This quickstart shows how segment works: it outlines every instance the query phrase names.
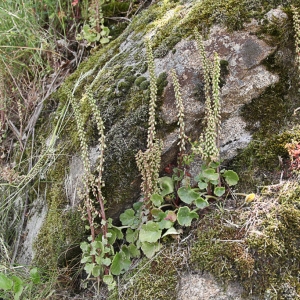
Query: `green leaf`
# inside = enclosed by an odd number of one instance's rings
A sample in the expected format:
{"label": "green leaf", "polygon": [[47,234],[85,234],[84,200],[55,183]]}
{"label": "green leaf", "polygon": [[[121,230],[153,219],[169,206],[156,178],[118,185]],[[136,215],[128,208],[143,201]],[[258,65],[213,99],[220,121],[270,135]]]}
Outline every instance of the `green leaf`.
{"label": "green leaf", "polygon": [[[102,264],[106,266],[110,266],[111,262],[111,259],[107,257],[103,259],[102,260]],[[97,260],[96,262],[98,263]]]}
{"label": "green leaf", "polygon": [[215,169],[211,168],[207,168],[209,169],[205,169],[203,170],[201,175],[205,178],[206,178],[211,181],[212,180],[218,180],[219,176],[219,174],[215,172]]}
{"label": "green leaf", "polygon": [[129,253],[130,251],[130,256],[134,258],[140,257],[140,252],[134,244],[130,244],[128,247]]}
{"label": "green leaf", "polygon": [[162,237],[164,237],[168,235],[176,235],[181,234],[173,227],[170,228],[164,233]]}
{"label": "green leaf", "polygon": [[131,264],[130,258],[129,260],[124,253],[120,252],[118,252],[114,257],[111,265],[110,270],[113,275],[119,275],[123,272],[128,270]]}
{"label": "green leaf", "polygon": [[217,197],[221,197],[225,192],[225,187],[217,187],[214,189],[214,193]]}
{"label": "green leaf", "polygon": [[135,211],[137,211],[143,206],[143,202],[137,202],[133,204],[133,207]]}
{"label": "green leaf", "polygon": [[177,215],[177,219],[179,224],[183,226],[191,226],[191,221],[194,219],[198,219],[199,216],[198,215],[196,212],[190,211],[190,209],[188,207],[184,206],[185,207],[180,207]]}
{"label": "green leaf", "polygon": [[128,248],[127,245],[124,245],[121,247],[121,251],[120,252],[122,253],[123,257],[125,257],[129,259],[130,259],[130,253]]}
{"label": "green leaf", "polygon": [[110,244],[114,244],[116,240],[117,237],[116,232],[113,228],[109,228],[111,229],[108,229],[108,233],[110,234],[110,237],[108,237],[108,243]]}
{"label": "green leaf", "polygon": [[133,225],[136,218],[135,215],[135,211],[132,209],[126,209],[128,210],[124,210],[126,211],[120,215],[120,221],[121,221],[123,226],[128,226],[126,225],[130,226]]}
{"label": "green leaf", "polygon": [[19,300],[24,288],[24,284],[21,278],[17,277],[19,276],[12,275],[11,278],[12,279],[14,283],[13,286],[14,300]]}
{"label": "green leaf", "polygon": [[155,253],[159,251],[161,249],[161,245],[157,242],[155,243],[143,242],[141,248],[144,254],[149,258],[153,257]]}
{"label": "green leaf", "polygon": [[199,198],[200,194],[192,189],[191,187],[182,187],[178,189],[178,195],[182,201],[188,204],[190,204],[195,200],[198,198]]}
{"label": "green leaf", "polygon": [[172,179],[172,178],[166,176],[158,179],[161,190],[161,193],[160,193],[162,197],[166,196],[166,195],[174,192],[174,183]]}
{"label": "green leaf", "polygon": [[30,277],[31,281],[35,284],[39,284],[40,282],[40,276],[38,272],[38,270],[35,266],[35,268],[32,268],[30,271]]}
{"label": "green leaf", "polygon": [[96,255],[98,254],[98,250],[100,250],[100,253],[104,252],[104,246],[102,242],[100,241],[95,241],[91,243],[91,248],[90,255]]}
{"label": "green leaf", "polygon": [[93,263],[87,263],[86,265],[85,263],[84,269],[87,273],[89,277],[91,275],[95,264]]}
{"label": "green leaf", "polygon": [[199,197],[199,198],[195,200],[195,204],[198,208],[202,209],[208,206],[209,206],[209,204],[206,199],[205,199],[201,197]]}
{"label": "green leaf", "polygon": [[3,274],[1,272],[0,275],[0,289],[7,290],[11,290],[13,286],[13,281],[9,278]]}
{"label": "green leaf", "polygon": [[122,270],[122,266],[121,261],[122,261],[122,257],[121,253],[117,252],[112,261],[112,264],[110,270],[113,275],[120,275]]}
{"label": "green leaf", "polygon": [[123,234],[122,230],[116,227],[114,227],[113,229],[115,232],[118,240],[119,239],[123,239]]}
{"label": "green leaf", "polygon": [[102,44],[106,44],[109,43],[110,39],[109,41],[109,38],[106,38],[104,37],[100,39],[100,43]]}
{"label": "green leaf", "polygon": [[159,222],[158,222],[160,230],[161,229],[167,229],[173,226],[174,223],[168,220],[164,219],[162,220]]}
{"label": "green leaf", "polygon": [[154,205],[155,206],[157,207],[161,206],[161,205],[164,201],[163,197],[161,195],[157,194],[153,194],[150,199]]}
{"label": "green leaf", "polygon": [[225,179],[225,180],[229,186],[232,186],[237,184],[239,180],[239,177],[237,173],[231,170],[228,170],[224,172],[223,176]]}
{"label": "green leaf", "polygon": [[96,277],[100,276],[101,271],[101,267],[98,265],[94,265],[93,269],[92,270],[92,274],[95,278]]}
{"label": "green leaf", "polygon": [[138,238],[138,233],[140,233],[136,230],[132,230],[131,228],[128,228],[126,231],[126,241],[129,243],[134,243]]}
{"label": "green leaf", "polygon": [[82,242],[81,244],[80,242],[80,247],[81,249],[84,253],[87,252],[89,253],[90,251],[90,244],[86,242]]}
{"label": "green leaf", "polygon": [[114,279],[112,275],[104,275],[103,278],[103,282],[108,285],[110,285],[114,283]]}
{"label": "green leaf", "polygon": [[152,221],[150,221],[147,223],[142,225],[139,235],[139,238],[141,242],[146,242],[153,243],[157,241],[161,236],[162,231],[159,229],[159,225],[156,223]]}
{"label": "green leaf", "polygon": [[220,166],[220,162],[211,162],[209,165],[210,167],[215,169]]}
{"label": "green leaf", "polygon": [[153,208],[151,211],[151,215],[155,218],[159,218],[159,216],[163,211],[157,208]]}
{"label": "green leaf", "polygon": [[82,258],[80,262],[84,264],[88,262],[92,262],[92,257],[90,256],[86,256],[82,257]]}
{"label": "green leaf", "polygon": [[208,185],[206,182],[200,181],[199,180],[198,185],[199,189],[202,190],[206,189]]}

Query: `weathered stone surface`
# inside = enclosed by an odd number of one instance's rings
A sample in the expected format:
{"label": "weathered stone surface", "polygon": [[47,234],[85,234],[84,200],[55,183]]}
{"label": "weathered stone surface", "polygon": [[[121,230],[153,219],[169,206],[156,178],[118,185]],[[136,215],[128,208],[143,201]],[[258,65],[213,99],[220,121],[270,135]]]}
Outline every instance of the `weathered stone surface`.
{"label": "weathered stone surface", "polygon": [[[237,148],[243,148],[251,141],[251,135],[246,129],[246,123],[239,115],[239,109],[245,104],[250,102],[253,98],[257,97],[269,86],[279,81],[278,75],[270,73],[261,63],[274,49],[253,35],[246,31],[240,31],[232,33],[228,33],[225,29],[215,25],[211,30],[209,38],[205,43],[208,57],[212,58],[215,51],[220,55],[220,59],[228,62],[228,74],[224,77],[225,83],[221,89],[222,121],[221,150],[223,158],[231,158],[235,155]],[[204,92],[200,93],[200,98],[198,88],[203,89],[204,87],[202,66],[198,50],[194,41],[183,40],[175,46],[176,53],[169,52],[164,58],[155,60],[157,73],[166,72],[174,68],[178,75],[181,86],[182,97],[184,101],[187,133],[191,136],[198,137],[201,130],[201,120],[204,114]],[[177,122],[177,113],[172,83],[170,76],[168,78],[169,83],[165,90],[164,98],[164,102],[162,106],[162,117],[167,124],[171,124]],[[170,137],[166,137],[166,140],[174,139],[174,133],[170,133]],[[164,144],[166,148],[170,147],[169,142]],[[174,141],[171,147],[177,143]],[[173,152],[165,149],[165,152]]]}
{"label": "weathered stone surface", "polygon": [[46,217],[47,211],[47,206],[43,198],[40,198],[35,201],[35,206],[30,209],[27,214],[27,220],[25,228],[23,231],[23,236],[21,239],[21,245],[19,253],[17,255],[17,262],[21,265],[30,265],[35,254],[34,251],[33,246],[36,237],[41,228]]}
{"label": "weathered stone surface", "polygon": [[[246,299],[242,297],[244,289],[237,283],[231,283],[224,287],[223,285],[216,281],[216,279],[208,273],[202,274],[186,274],[182,276],[179,285],[178,300],[239,300]],[[247,299],[257,299],[257,298],[249,296],[248,295]]]}

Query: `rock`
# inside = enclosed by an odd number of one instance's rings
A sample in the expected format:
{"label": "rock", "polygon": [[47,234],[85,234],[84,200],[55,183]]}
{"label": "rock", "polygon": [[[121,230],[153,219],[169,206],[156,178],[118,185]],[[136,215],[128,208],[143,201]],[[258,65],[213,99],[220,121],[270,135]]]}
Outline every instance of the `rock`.
{"label": "rock", "polygon": [[[239,115],[240,108],[245,104],[251,102],[252,99],[259,96],[267,87],[278,82],[279,78],[277,74],[270,73],[261,63],[266,57],[272,53],[275,49],[248,32],[240,31],[232,33],[228,33],[225,29],[215,25],[210,31],[209,38],[205,43],[208,57],[212,57],[215,50],[219,55],[221,60],[228,64],[227,70],[228,74],[224,78],[225,83],[221,89],[222,122],[221,145],[222,158],[231,158],[236,154],[236,150],[243,148],[251,141],[251,135],[246,129],[246,123]],[[155,60],[157,75],[163,71],[168,72],[174,67],[178,75],[181,86],[181,90],[185,108],[185,124],[188,135],[197,138],[201,131],[201,120],[204,115],[204,94],[203,90],[199,97],[199,92],[195,91],[198,88],[204,88],[202,67],[199,52],[194,41],[183,40],[175,46],[175,53],[170,52],[164,58]],[[168,76],[168,85],[164,93],[164,101],[162,107],[162,117],[166,124],[174,124],[177,120],[177,112],[171,78]],[[167,147],[173,147],[177,143],[174,141],[172,145],[165,143],[164,153],[174,153]],[[165,138],[168,141],[174,137],[174,132]],[[175,156],[164,158],[168,164]]]}
{"label": "rock", "polygon": [[[81,79],[75,94],[78,103],[83,103],[85,88],[90,86],[105,124],[105,131],[107,148],[105,154],[104,176],[105,186],[102,190],[106,200],[107,216],[113,218],[116,223],[120,214],[140,197],[140,176],[136,166],[135,155],[139,150],[146,150],[149,94],[149,77],[145,55],[144,36],[152,39],[155,56],[155,69],[158,85],[157,134],[164,142],[161,170],[168,164],[176,160],[178,149],[177,111],[172,83],[169,71],[174,68],[178,74],[185,110],[186,134],[196,141],[203,130],[202,120],[204,116],[204,87],[203,72],[199,52],[192,34],[199,15],[199,3],[191,1],[183,4],[169,4],[176,6],[166,10],[167,14],[159,14],[162,4],[153,4],[139,16],[138,15],[122,35],[105,47],[97,51],[72,74],[51,100],[57,104],[57,110],[51,113],[45,112],[47,121],[55,127],[56,121],[62,110],[68,102],[65,90],[72,89],[77,81]],[[222,111],[221,154],[223,159],[232,159],[239,149],[246,147],[252,138],[252,133],[248,129],[248,123],[241,115],[241,109],[280,81],[280,74],[273,72],[265,66],[264,61],[277,51],[276,47],[269,45],[254,34],[260,23],[252,21],[250,27],[233,32],[220,25],[211,26],[207,32],[208,37],[204,44],[210,60],[217,51],[222,61],[221,92]],[[69,158],[52,166],[49,173],[59,173],[52,182],[58,182],[55,193],[50,193],[54,186],[48,185],[47,203],[52,203],[54,196],[64,195],[60,203],[55,203],[58,214],[67,209],[76,207],[79,201],[76,191],[84,174],[83,165],[81,161],[77,130],[72,114],[71,106],[69,106],[68,117],[61,131],[57,148],[62,149],[59,156]],[[97,134],[96,127],[92,120],[92,112],[82,104],[93,172],[97,163]],[[51,242],[54,249],[56,244],[55,231]],[[194,13],[195,19],[191,20]]]}
{"label": "rock", "polygon": [[[213,276],[206,272],[202,274],[185,274],[181,275],[179,286],[178,295],[178,300],[239,300],[246,299],[242,295],[244,290],[237,282],[233,283],[229,283],[226,287],[216,280]],[[248,295],[247,299],[257,299],[257,298],[249,296]]]}
{"label": "rock", "polygon": [[27,220],[26,225],[23,231],[21,239],[21,245],[19,253],[17,255],[17,262],[21,265],[27,266],[31,264],[33,257],[34,259],[35,252],[33,248],[34,241],[40,230],[46,217],[47,213],[47,206],[44,202],[44,198],[40,198],[36,200],[35,204],[28,212],[26,218]]}

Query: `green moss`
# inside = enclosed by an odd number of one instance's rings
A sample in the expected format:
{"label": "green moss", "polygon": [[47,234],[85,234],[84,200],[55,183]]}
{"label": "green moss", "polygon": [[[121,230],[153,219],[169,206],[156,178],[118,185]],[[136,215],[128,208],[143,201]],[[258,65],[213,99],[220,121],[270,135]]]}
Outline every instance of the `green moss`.
{"label": "green moss", "polygon": [[158,97],[162,96],[164,89],[167,85],[168,83],[167,78],[167,74],[168,73],[164,72],[160,74],[157,79],[157,93]]}
{"label": "green moss", "polygon": [[[208,271],[215,275],[217,279],[221,279],[226,282],[230,280],[238,280],[247,292],[263,297],[269,294],[271,298],[266,299],[296,299],[294,298],[284,298],[289,292],[292,296],[299,294],[300,286],[298,282],[300,251],[299,243],[300,237],[300,203],[299,199],[300,191],[298,184],[287,183],[281,191],[275,190],[270,194],[266,194],[260,202],[252,204],[251,210],[226,212],[214,211],[202,219],[199,224],[197,241],[191,250],[191,264],[199,269]],[[258,224],[253,228],[246,230],[245,224]],[[279,192],[279,201],[275,200]],[[251,212],[256,210],[255,217]],[[260,210],[263,205],[264,211]]]}
{"label": "green moss", "polygon": [[84,235],[84,224],[78,211],[64,209],[68,202],[65,191],[64,182],[66,174],[68,170],[68,160],[66,156],[62,155],[56,160],[56,162],[50,171],[47,178],[50,183],[45,189],[46,196],[46,200],[48,208],[47,216],[37,237],[34,244],[35,254],[35,263],[45,269],[50,269],[55,270],[60,265],[67,265],[67,260],[75,258],[65,254],[77,248]]}
{"label": "green moss", "polygon": [[[191,264],[202,270],[206,270],[215,275],[217,279],[221,279],[226,281],[236,279],[243,280],[253,274],[254,266],[254,259],[240,242],[242,234],[241,230],[223,221],[229,216],[217,211],[216,211],[211,214],[205,216],[200,222],[198,226],[198,232],[197,241],[192,248],[191,257]],[[238,218],[236,213],[231,213],[231,219],[233,224],[238,224]]]}
{"label": "green moss", "polygon": [[146,77],[140,76],[138,77],[137,78],[134,83],[136,86],[140,86],[140,85],[143,81],[147,80]]}
{"label": "green moss", "polygon": [[122,285],[119,285],[120,289],[114,293],[109,298],[110,300],[121,299],[141,299],[150,300],[154,299],[167,300],[173,300],[177,299],[178,270],[182,262],[182,258],[179,253],[174,253],[169,249],[165,249],[158,256],[151,260],[145,259],[141,261],[136,269],[124,275],[123,280],[127,287],[123,289]]}
{"label": "green moss", "polygon": [[238,189],[244,192],[252,192],[256,190],[258,186],[262,186],[270,184],[275,184],[279,182],[281,178],[285,179],[290,176],[289,167],[289,157],[285,144],[300,140],[300,131],[299,127],[295,127],[292,129],[276,135],[271,135],[268,139],[262,140],[254,140],[229,163],[233,169],[239,174],[240,180],[238,185]]}
{"label": "green moss", "polygon": [[[48,192],[47,195],[48,199],[48,213],[41,229],[34,243],[35,255],[34,262],[39,266],[46,270],[53,270],[57,269],[58,265],[61,264],[67,265],[65,252],[68,252],[68,249],[72,249],[76,245],[82,240],[84,232],[84,228],[78,212],[64,212],[63,210],[64,204],[66,200],[64,196],[64,188],[63,184],[54,184]],[[76,227],[73,226],[76,222]]]}
{"label": "green moss", "polygon": [[140,85],[140,89],[143,90],[147,90],[149,88],[150,84],[150,82],[148,81],[143,81]]}

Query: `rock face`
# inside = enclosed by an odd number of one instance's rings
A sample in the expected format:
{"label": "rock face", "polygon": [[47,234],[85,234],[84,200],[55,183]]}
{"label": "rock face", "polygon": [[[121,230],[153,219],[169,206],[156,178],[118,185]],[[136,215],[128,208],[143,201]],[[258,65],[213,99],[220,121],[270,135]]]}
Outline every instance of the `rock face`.
{"label": "rock face", "polygon": [[[221,143],[221,148],[222,158],[232,158],[235,154],[237,149],[241,149],[245,147],[251,139],[250,133],[245,129],[246,125],[245,121],[239,116],[240,108],[245,104],[251,102],[252,99],[259,96],[267,87],[278,82],[279,78],[277,74],[273,74],[266,70],[261,64],[263,60],[275,50],[264,42],[260,40],[255,36],[246,31],[240,31],[229,34],[225,29],[215,25],[210,31],[209,38],[205,43],[207,54],[212,59],[214,51],[218,53],[226,69],[222,79],[225,83],[221,89],[222,122]],[[196,138],[201,131],[201,120],[204,114],[203,75],[199,53],[195,41],[182,40],[175,47],[175,53],[169,52],[164,58],[155,60],[157,73],[166,72],[174,68],[177,72],[182,89],[182,93],[185,109],[187,134]],[[168,85],[165,90],[163,105],[161,109],[162,113],[162,117],[166,124],[174,124],[177,120],[177,113],[174,96],[173,88],[170,77],[168,77]],[[165,143],[167,152],[178,143],[174,137],[172,147],[169,142]],[[165,138],[168,142],[174,134],[173,132]]]}
{"label": "rock face", "polygon": [[[175,69],[179,79],[185,111],[186,134],[195,141],[203,130],[202,121],[204,114],[204,87],[203,72],[199,53],[192,32],[194,24],[191,16],[199,10],[198,3],[189,2],[184,4],[173,4],[167,9],[161,4],[155,4],[135,19],[123,34],[105,48],[98,51],[80,66],[79,70],[69,77],[63,87],[51,99],[58,104],[57,111],[53,111],[49,118],[55,123],[55,119],[67,102],[64,88],[71,88],[81,75],[82,79],[75,94],[76,99],[80,104],[86,87],[91,86],[105,124],[107,149],[105,155],[105,164],[104,177],[106,186],[103,190],[107,201],[107,214],[116,220],[120,213],[138,199],[140,192],[139,188],[140,180],[134,157],[138,150],[145,150],[146,145],[149,93],[149,79],[143,39],[148,36],[153,42],[158,90],[157,131],[164,143],[162,162],[162,169],[168,164],[176,160],[178,145],[177,112],[173,87],[169,71]],[[215,51],[221,57],[221,100],[222,110],[221,153],[222,159],[232,159],[239,149],[246,147],[252,138],[252,134],[248,129],[248,125],[241,113],[244,106],[263,95],[266,90],[280,82],[280,74],[271,71],[265,65],[265,60],[276,52],[277,48],[258,38],[255,33],[260,27],[259,23],[253,20],[245,29],[233,32],[220,25],[211,26],[208,31],[205,47],[208,56],[211,60]],[[55,208],[60,211],[76,208],[79,202],[76,189],[80,184],[83,174],[83,166],[79,153],[78,141],[70,140],[77,134],[73,119],[71,115],[61,134],[58,144],[63,149],[65,157],[71,158],[58,167],[67,171],[59,177],[60,186],[56,185],[56,198],[60,191],[64,196],[64,201],[55,204]],[[97,162],[97,133],[90,117],[91,113],[88,109],[84,111],[90,150],[90,156],[93,170]],[[50,191],[47,200],[49,211],[53,202]],[[190,280],[198,280],[198,278],[187,278],[182,281],[183,287]],[[197,291],[191,291],[189,299],[195,299]],[[276,15],[286,19],[285,13],[276,11]],[[226,299],[220,291],[210,296],[221,295],[219,299]],[[52,242],[55,247],[55,225],[53,225],[53,238]],[[182,35],[177,34],[182,26]],[[49,236],[52,231],[48,224]],[[170,35],[162,37],[162,32]],[[210,279],[205,278],[204,285]],[[44,239],[41,235],[36,239]],[[53,169],[59,168],[54,164]]]}
{"label": "rock face", "polygon": [[[231,300],[240,300],[245,299],[241,296],[244,292],[243,288],[236,283],[231,283],[225,288],[216,281],[214,277],[207,273],[202,274],[204,275],[196,274],[187,274],[181,278],[179,291],[177,300]],[[254,297],[250,297],[246,298],[248,299],[258,299]]]}

